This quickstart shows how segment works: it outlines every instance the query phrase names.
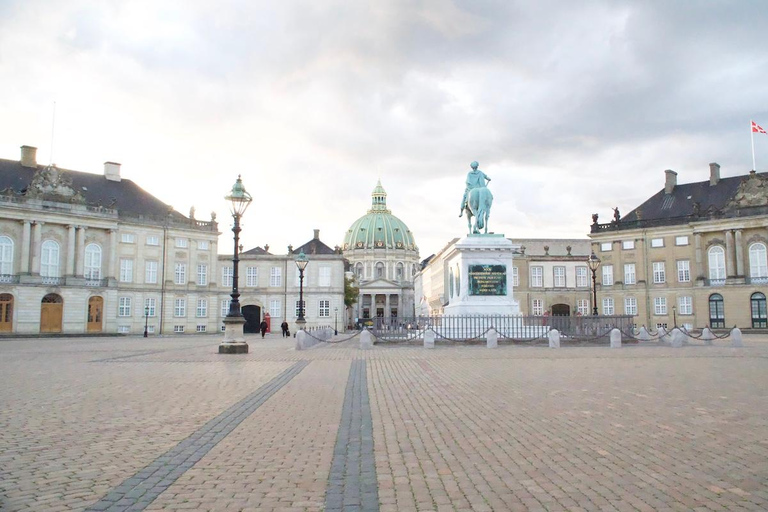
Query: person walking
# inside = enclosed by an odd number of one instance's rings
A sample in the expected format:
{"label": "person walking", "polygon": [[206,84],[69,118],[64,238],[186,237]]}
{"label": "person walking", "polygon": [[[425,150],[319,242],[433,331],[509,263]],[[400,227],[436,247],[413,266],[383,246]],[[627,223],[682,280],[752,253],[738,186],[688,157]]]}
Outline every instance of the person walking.
{"label": "person walking", "polygon": [[266,321],[265,320],[262,320],[261,324],[260,322],[260,330],[262,338],[264,338],[267,330],[268,329],[268,325]]}
{"label": "person walking", "polygon": [[289,328],[287,321],[284,320],[281,325],[282,332],[282,336],[285,337],[289,337],[288,327]]}

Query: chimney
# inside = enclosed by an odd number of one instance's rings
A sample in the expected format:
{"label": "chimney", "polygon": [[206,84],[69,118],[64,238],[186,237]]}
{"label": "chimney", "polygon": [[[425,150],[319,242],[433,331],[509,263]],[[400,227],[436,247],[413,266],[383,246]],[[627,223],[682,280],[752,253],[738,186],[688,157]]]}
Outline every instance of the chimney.
{"label": "chimney", "polygon": [[315,240],[319,240],[319,229],[314,229],[314,238]]}
{"label": "chimney", "polygon": [[121,164],[113,162],[104,162],[104,175],[107,180],[119,182],[121,181],[120,170]]}
{"label": "chimney", "polygon": [[36,158],[36,154],[37,148],[35,147],[25,145],[21,147],[21,160],[20,162],[23,167],[37,168]]}
{"label": "chimney", "polygon": [[671,194],[676,186],[677,180],[677,173],[672,170],[665,170],[665,194]]}
{"label": "chimney", "polygon": [[720,165],[716,163],[709,163],[710,171],[710,186],[714,186],[718,184],[720,180]]}

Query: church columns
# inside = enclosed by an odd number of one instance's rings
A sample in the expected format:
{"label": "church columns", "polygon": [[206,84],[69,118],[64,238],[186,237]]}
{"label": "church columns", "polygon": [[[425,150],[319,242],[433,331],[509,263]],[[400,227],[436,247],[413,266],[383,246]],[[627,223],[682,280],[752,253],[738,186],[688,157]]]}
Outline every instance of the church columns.
{"label": "church columns", "polygon": [[744,258],[743,249],[742,230],[738,228],[735,232],[735,248],[736,270],[736,276],[745,276],[744,267]]}
{"label": "church columns", "polygon": [[29,273],[30,263],[31,228],[31,222],[27,220],[23,221],[21,250],[20,271],[21,274],[25,274]]}
{"label": "church columns", "polygon": [[84,251],[85,247],[85,227],[81,226],[77,227],[76,242],[77,247],[76,250],[76,276],[81,277],[84,275],[84,271],[85,255]]}
{"label": "church columns", "polygon": [[733,231],[729,230],[725,232],[726,238],[726,277],[733,277],[735,274],[734,251],[734,240]]}
{"label": "church columns", "polygon": [[697,278],[703,278],[704,276],[703,264],[702,251],[701,234],[697,233],[694,235],[695,251],[695,269]]}
{"label": "church columns", "polygon": [[32,249],[32,263],[31,274],[40,274],[41,253],[42,222],[36,221],[33,226],[32,243],[31,251]]}
{"label": "church columns", "polygon": [[76,234],[76,227],[73,225],[68,225],[67,228],[68,229],[67,246],[66,268],[65,273],[66,276],[73,276],[75,273],[75,256]]}
{"label": "church columns", "polygon": [[390,294],[388,292],[385,296],[385,301],[384,318],[391,318],[391,317]]}

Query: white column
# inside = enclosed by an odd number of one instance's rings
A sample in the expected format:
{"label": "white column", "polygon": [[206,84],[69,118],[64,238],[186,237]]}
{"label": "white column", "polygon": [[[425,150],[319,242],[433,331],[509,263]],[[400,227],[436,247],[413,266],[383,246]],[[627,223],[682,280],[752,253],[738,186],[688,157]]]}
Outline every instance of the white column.
{"label": "white column", "polygon": [[29,273],[30,263],[31,226],[31,222],[26,220],[21,223],[23,223],[20,268],[20,273],[25,274]]}
{"label": "white column", "polygon": [[357,311],[357,315],[356,315],[358,320],[362,318],[363,314],[363,306],[364,294],[360,293],[358,298]]}
{"label": "white column", "polygon": [[109,242],[110,246],[109,251],[109,257],[107,274],[105,277],[111,278],[112,277],[117,277],[115,274],[116,259],[117,249],[117,229],[112,229],[108,231],[110,232]]}
{"label": "white column", "polygon": [[744,258],[742,234],[742,230],[735,230],[735,248],[736,270],[736,276],[745,276],[744,267]]}
{"label": "white column", "polygon": [[385,303],[384,318],[388,319],[392,318],[391,317],[390,294],[388,292],[385,296]]}
{"label": "white column", "polygon": [[725,232],[726,238],[726,276],[731,277],[735,275],[734,248],[734,239],[732,231],[729,230]]}
{"label": "white column", "polygon": [[76,229],[74,225],[68,225],[67,253],[66,266],[66,276],[73,276],[75,272],[75,257],[76,235]]}
{"label": "white column", "polygon": [[41,254],[41,239],[42,223],[38,221],[34,223],[33,227],[31,253],[32,251],[32,261],[31,274],[40,274]]}
{"label": "white column", "polygon": [[77,246],[76,251],[76,268],[75,275],[81,277],[84,275],[84,262],[85,256],[84,252],[85,246],[85,227],[81,226],[77,226],[76,243]]}

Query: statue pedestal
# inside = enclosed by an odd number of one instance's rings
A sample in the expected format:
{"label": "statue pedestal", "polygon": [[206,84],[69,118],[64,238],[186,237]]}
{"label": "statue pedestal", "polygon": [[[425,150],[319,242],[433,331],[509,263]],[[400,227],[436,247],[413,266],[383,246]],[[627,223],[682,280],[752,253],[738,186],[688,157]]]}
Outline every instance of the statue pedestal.
{"label": "statue pedestal", "polygon": [[223,321],[225,328],[224,340],[219,344],[218,354],[239,354],[248,353],[248,345],[245,340],[243,328],[246,321],[244,317],[240,316],[226,316]]}
{"label": "statue pedestal", "polygon": [[445,266],[449,281],[446,291],[449,304],[444,307],[443,311],[445,316],[474,315],[520,315],[519,302],[513,298],[513,254],[519,250],[520,246],[511,242],[502,234],[473,234],[465,237],[455,244],[445,259]]}

